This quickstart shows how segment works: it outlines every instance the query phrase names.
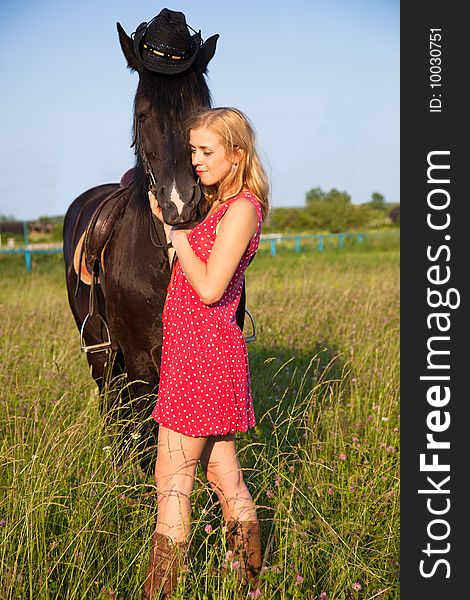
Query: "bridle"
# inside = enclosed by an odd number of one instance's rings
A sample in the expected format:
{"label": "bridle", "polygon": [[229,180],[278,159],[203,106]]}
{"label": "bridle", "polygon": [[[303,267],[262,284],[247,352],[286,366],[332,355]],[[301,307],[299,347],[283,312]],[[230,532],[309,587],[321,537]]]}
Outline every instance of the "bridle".
{"label": "bridle", "polygon": [[[145,171],[148,190],[156,195],[157,182],[150,163],[148,159],[143,145],[142,128],[142,123],[140,118],[136,115],[134,115],[134,125],[133,140],[130,148],[135,147],[135,152],[139,154]],[[151,213],[149,222],[150,226],[149,232],[151,241],[154,246],[161,249],[167,249],[172,246],[171,242],[161,245],[155,240],[155,236],[158,238],[154,217],[149,204],[149,209]]]}

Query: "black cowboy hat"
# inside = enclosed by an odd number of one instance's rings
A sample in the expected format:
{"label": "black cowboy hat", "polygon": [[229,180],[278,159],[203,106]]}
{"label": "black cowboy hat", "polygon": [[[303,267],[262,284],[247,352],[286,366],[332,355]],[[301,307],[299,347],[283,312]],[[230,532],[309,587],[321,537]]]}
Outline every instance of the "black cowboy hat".
{"label": "black cowboy hat", "polygon": [[194,62],[201,46],[201,32],[196,32],[191,36],[183,13],[165,8],[148,23],[143,21],[132,35],[133,39],[134,52],[137,58],[146,69],[163,74],[175,74],[187,70]]}

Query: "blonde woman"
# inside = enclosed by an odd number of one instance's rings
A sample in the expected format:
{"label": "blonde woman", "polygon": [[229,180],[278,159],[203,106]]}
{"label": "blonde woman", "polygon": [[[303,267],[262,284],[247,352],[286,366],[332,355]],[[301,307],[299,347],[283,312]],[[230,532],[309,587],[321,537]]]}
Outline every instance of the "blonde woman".
{"label": "blonde woman", "polygon": [[[227,544],[234,560],[240,562],[240,578],[247,584],[255,582],[261,567],[260,530],[254,502],[245,483],[236,451],[236,432],[244,432],[256,424],[251,391],[248,355],[243,335],[235,320],[245,270],[258,249],[262,223],[268,212],[269,184],[257,153],[255,133],[243,112],[233,108],[203,109],[190,119],[188,126],[192,162],[203,192],[202,210],[206,217],[191,230],[177,230],[165,225],[177,257],[163,314],[164,331],[159,391],[153,417],[160,424],[156,468],[158,507],[157,522],[143,596],[145,600],[169,597],[176,586],[179,559],[186,552],[190,530],[190,500],[197,464],[201,464],[208,481],[219,499],[227,529]],[[163,221],[157,201],[150,192],[151,209]]]}

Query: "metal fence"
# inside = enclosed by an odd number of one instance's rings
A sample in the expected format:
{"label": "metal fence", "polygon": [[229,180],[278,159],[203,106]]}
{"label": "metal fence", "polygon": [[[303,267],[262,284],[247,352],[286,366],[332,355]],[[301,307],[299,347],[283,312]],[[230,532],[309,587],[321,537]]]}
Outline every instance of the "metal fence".
{"label": "metal fence", "polygon": [[325,249],[325,240],[331,239],[336,240],[337,246],[339,248],[344,248],[346,238],[355,239],[357,243],[362,244],[364,240],[364,233],[338,233],[336,234],[295,234],[291,235],[277,234],[267,234],[261,235],[260,243],[269,244],[271,256],[275,256],[277,251],[277,246],[279,242],[290,241],[294,240],[295,252],[297,253],[301,253],[302,241],[311,240],[315,240],[316,244],[317,250],[321,252]]}
{"label": "metal fence", "polygon": [[[306,249],[311,247],[312,242],[317,251],[322,252],[330,245],[329,242],[332,242],[336,248],[343,249],[347,241],[352,241],[357,244],[363,244],[365,235],[372,237],[375,235],[371,232],[366,234],[362,233],[351,233],[324,234],[292,234],[288,235],[280,234],[262,234],[260,240],[260,248],[267,244],[270,255],[275,257],[280,247],[286,242],[290,245],[293,242],[295,252],[300,253],[304,247]],[[52,254],[62,252],[62,243],[50,244],[27,244],[27,232],[25,238],[26,243],[22,246],[10,248],[0,248],[0,254],[24,254],[26,271],[30,273],[32,266],[32,254]],[[399,231],[391,233],[395,235],[399,235]]]}

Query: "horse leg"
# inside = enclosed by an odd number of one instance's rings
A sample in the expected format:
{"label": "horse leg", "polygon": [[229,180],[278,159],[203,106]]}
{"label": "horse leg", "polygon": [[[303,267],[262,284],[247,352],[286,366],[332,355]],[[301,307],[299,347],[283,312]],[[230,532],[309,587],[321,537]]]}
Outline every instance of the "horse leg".
{"label": "horse leg", "polygon": [[156,365],[155,357],[151,357],[142,351],[142,347],[132,349],[126,347],[125,361],[126,361],[128,383],[124,410],[127,418],[123,428],[124,434],[135,441],[139,462],[144,473],[148,476],[153,476],[155,466],[158,435],[158,425],[151,416],[155,405],[158,386],[161,347],[155,351],[158,356]]}

